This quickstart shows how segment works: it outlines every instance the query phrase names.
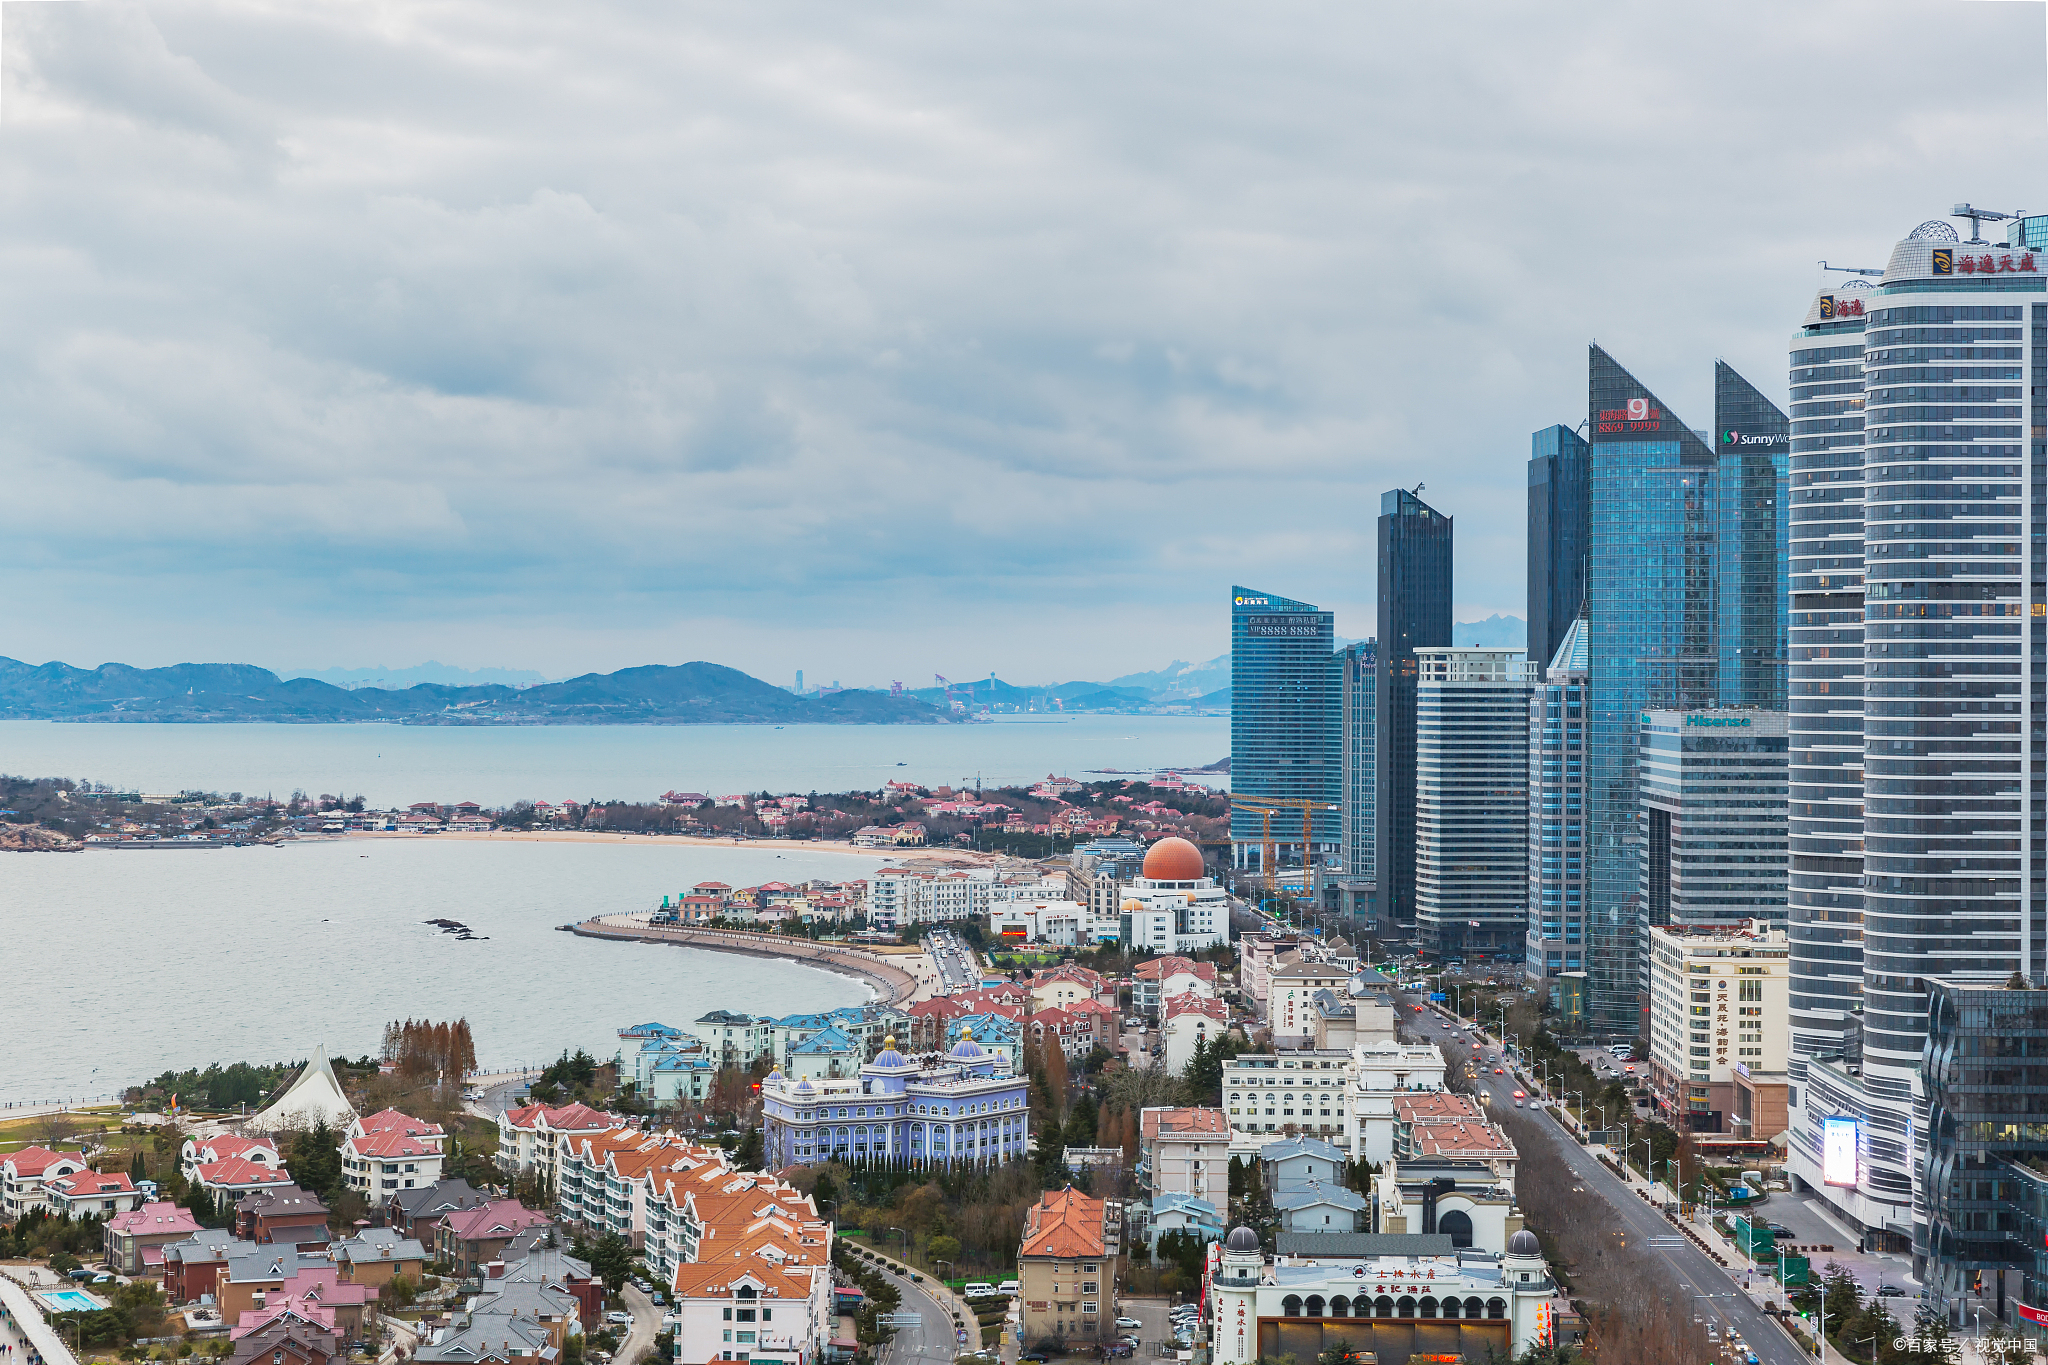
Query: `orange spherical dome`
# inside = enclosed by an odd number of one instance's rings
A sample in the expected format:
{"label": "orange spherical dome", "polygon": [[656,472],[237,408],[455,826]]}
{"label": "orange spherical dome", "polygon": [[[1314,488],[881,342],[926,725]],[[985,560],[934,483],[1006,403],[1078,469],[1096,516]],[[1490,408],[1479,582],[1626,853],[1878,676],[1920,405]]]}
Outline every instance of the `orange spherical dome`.
{"label": "orange spherical dome", "polygon": [[1142,913],[1146,908],[1144,902],[1135,898],[1125,898],[1120,905],[1120,911],[1126,913]]}
{"label": "orange spherical dome", "polygon": [[1185,838],[1169,837],[1160,840],[1151,847],[1146,856],[1143,867],[1143,875],[1149,879],[1163,881],[1189,881],[1201,879],[1204,875],[1204,862],[1200,850]]}

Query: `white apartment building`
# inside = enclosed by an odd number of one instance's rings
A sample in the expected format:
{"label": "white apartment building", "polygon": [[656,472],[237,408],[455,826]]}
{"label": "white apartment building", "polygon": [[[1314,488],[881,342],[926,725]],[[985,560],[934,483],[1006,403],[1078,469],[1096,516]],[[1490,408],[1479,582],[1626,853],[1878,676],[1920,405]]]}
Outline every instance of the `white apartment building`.
{"label": "white apartment building", "polygon": [[1221,1087],[1222,1105],[1231,1129],[1231,1150],[1247,1158],[1277,1136],[1308,1135],[1339,1144],[1347,1129],[1354,1058],[1352,1052],[1284,1049],[1269,1054],[1244,1054],[1224,1062]]}
{"label": "white apartment building", "polygon": [[1353,1049],[1351,1093],[1345,1133],[1329,1140],[1348,1151],[1352,1158],[1383,1165],[1395,1154],[1399,1101],[1420,1092],[1443,1092],[1448,1064],[1440,1050],[1433,1044],[1406,1045],[1387,1039],[1361,1043]]}
{"label": "white apartment building", "polygon": [[1087,906],[1071,900],[1027,900],[1022,898],[997,902],[989,914],[990,935],[998,940],[1008,942],[1041,942],[1064,946],[1077,946],[1085,943],[1089,914]]}
{"label": "white apartment building", "polygon": [[1220,1209],[1227,1202],[1231,1130],[1224,1112],[1211,1108],[1146,1107],[1140,1111],[1140,1168],[1152,1195],[1181,1194],[1209,1201]]}
{"label": "white apartment building", "polygon": [[942,871],[883,868],[864,879],[866,915],[872,929],[895,930],[918,924],[954,922],[988,914],[995,885],[993,868],[953,869]]}
{"label": "white apartment building", "polygon": [[1483,648],[1417,648],[1416,775],[1416,912],[1418,936],[1424,951],[1444,960],[1522,959],[1526,950],[1528,890],[1529,703],[1537,675],[1521,651]]}
{"label": "white apartment building", "polygon": [[1650,1081],[1673,1118],[1683,1117],[1696,1131],[1725,1132],[1734,1109],[1735,1069],[1739,1064],[1751,1072],[1780,1073],[1786,1070],[1789,1045],[1789,945],[1785,929],[1759,920],[1740,927],[1730,925],[1653,927],[1647,936],[1650,977]]}

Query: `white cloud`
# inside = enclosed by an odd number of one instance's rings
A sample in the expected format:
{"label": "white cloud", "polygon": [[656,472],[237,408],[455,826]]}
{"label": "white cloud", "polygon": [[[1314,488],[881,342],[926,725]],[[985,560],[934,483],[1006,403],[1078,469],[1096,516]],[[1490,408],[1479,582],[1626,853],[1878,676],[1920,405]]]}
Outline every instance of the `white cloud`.
{"label": "white cloud", "polygon": [[310,666],[407,655],[565,671],[711,656],[767,676],[1118,672],[1222,649],[1224,591],[1235,581],[1340,606],[1342,634],[1367,635],[1378,493],[1421,481],[1459,524],[1458,600],[1481,612],[1518,609],[1527,433],[1583,414],[1584,343],[1595,336],[1697,425],[1707,422],[1713,358],[1782,393],[1783,344],[1823,258],[1881,262],[1893,238],[1960,198],[2023,198],[2043,149],[2041,12],[2033,6],[1893,3],[1386,7],[1054,4],[685,7],[249,2],[7,5],[0,113],[1,563],[18,589],[6,654],[159,663],[195,656]]}

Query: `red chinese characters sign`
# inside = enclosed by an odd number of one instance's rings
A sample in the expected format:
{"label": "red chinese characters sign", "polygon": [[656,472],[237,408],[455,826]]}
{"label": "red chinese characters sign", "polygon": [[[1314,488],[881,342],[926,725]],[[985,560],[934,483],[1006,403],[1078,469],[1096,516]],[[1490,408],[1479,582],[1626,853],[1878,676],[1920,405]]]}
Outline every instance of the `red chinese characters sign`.
{"label": "red chinese characters sign", "polygon": [[1939,247],[1931,251],[1931,272],[1938,276],[1959,274],[2040,273],[2033,252],[1992,254],[1987,252],[1974,255],[1951,248]]}
{"label": "red chinese characters sign", "polygon": [[1823,319],[1861,316],[1865,313],[1864,302],[1861,298],[1837,299],[1833,294],[1822,294],[1819,299],[1820,315]]}

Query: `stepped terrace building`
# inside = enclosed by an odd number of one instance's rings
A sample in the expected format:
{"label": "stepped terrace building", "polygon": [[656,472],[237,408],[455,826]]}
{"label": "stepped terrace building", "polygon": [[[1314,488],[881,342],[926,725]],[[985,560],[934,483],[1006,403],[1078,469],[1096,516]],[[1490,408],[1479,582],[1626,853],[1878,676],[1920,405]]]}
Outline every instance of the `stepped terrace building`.
{"label": "stepped terrace building", "polygon": [[894,1037],[885,1039],[882,1053],[847,1079],[793,1079],[776,1070],[762,1082],[765,1159],[769,1168],[826,1161],[887,1163],[919,1167],[991,1166],[1024,1156],[1029,1141],[1025,1078],[1014,1073],[1006,1056],[984,1050],[963,1028],[960,1040],[948,1053],[907,1056],[897,1051]]}

